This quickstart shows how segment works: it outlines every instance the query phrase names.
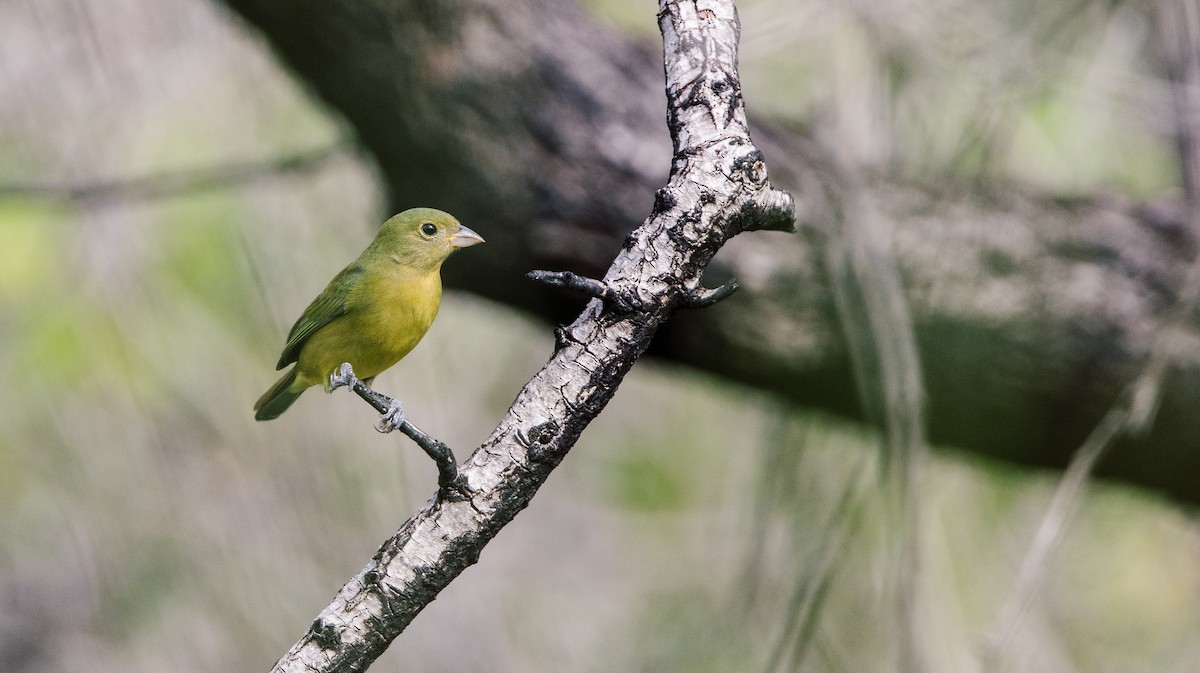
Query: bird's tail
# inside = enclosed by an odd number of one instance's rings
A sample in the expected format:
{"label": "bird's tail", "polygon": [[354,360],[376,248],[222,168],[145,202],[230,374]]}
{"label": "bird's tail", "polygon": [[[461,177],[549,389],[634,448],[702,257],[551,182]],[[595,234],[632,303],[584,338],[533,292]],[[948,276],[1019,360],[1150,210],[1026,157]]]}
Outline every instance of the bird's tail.
{"label": "bird's tail", "polygon": [[290,386],[295,382],[297,374],[294,366],[257,400],[254,406],[256,412],[255,419],[261,421],[275,419],[290,407],[295,400],[304,392],[304,388],[297,390],[291,390]]}

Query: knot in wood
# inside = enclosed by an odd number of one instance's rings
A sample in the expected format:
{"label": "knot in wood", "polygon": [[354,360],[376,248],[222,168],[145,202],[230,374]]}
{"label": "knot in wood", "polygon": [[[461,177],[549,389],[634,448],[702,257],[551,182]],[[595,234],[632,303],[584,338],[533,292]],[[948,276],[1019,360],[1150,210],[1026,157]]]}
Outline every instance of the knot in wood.
{"label": "knot in wood", "polygon": [[527,450],[531,463],[544,463],[555,465],[561,460],[562,456],[555,456],[551,448],[553,442],[559,436],[561,429],[557,422],[549,419],[531,427],[528,432],[518,432],[518,439]]}
{"label": "knot in wood", "polygon": [[560,429],[557,423],[552,420],[548,420],[533,427],[527,435],[529,440],[532,445],[546,445],[553,441],[558,434]]}
{"label": "knot in wood", "polygon": [[[655,215],[664,213],[676,206],[677,200],[674,194],[665,187],[656,190],[653,211]],[[632,249],[632,244],[627,244],[627,250]],[[632,233],[628,240],[634,240]]]}
{"label": "knot in wood", "polygon": [[318,617],[311,625],[310,630],[312,642],[325,651],[335,650],[341,645],[341,635],[337,627],[329,623]]}
{"label": "knot in wood", "polygon": [[768,175],[764,158],[760,150],[754,150],[736,159],[733,164],[734,177],[755,188],[760,188],[767,183]]}

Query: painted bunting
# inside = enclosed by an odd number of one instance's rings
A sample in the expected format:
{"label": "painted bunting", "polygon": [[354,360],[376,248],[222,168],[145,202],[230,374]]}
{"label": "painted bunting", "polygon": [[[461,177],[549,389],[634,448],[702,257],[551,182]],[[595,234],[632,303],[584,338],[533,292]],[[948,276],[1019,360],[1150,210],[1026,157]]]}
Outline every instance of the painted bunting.
{"label": "painted bunting", "polygon": [[418,207],[396,215],[383,224],[373,241],[357,259],[335,276],[321,294],[308,306],[291,329],[276,368],[281,369],[294,362],[294,366],[256,401],[254,408],[257,421],[277,418],[308,388],[322,383],[328,392],[330,376],[345,362],[350,363],[358,377],[368,384],[377,375],[395,364],[412,350],[431,326],[440,305],[441,291],[440,266],[454,250],[484,242],[482,237],[443,211]]}

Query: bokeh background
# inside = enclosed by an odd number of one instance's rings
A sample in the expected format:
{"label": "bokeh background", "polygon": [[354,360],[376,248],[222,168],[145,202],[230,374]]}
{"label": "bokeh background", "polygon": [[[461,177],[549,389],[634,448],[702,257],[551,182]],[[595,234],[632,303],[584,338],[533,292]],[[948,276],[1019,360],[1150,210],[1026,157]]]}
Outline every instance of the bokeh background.
{"label": "bokeh background", "polygon": [[[0,669],[6,673],[266,670],[385,538],[434,492],[435,472],[407,440],[375,433],[371,410],[348,394],[309,393],[279,422],[255,424],[249,407],[274,378],[273,364],[291,321],[332,275],[359,252],[388,213],[371,163],[354,150],[347,128],[309,97],[242,23],[209,0],[1,0],[0,5],[0,616]],[[642,361],[536,499],[420,617],[372,671],[889,671],[896,665],[889,582],[895,547],[885,500],[877,495],[877,437],[860,425],[779,403],[769,396],[677,367]],[[1134,3],[923,0],[870,3],[752,0],[742,3],[742,75],[750,111],[810,128],[851,161],[909,176],[986,175],[1065,195],[1106,190],[1139,198],[1169,197],[1180,192],[1168,92],[1149,55],[1155,29]],[[1011,671],[1181,672],[1200,670],[1200,531],[1194,512],[1125,486],[1090,484],[1007,655]],[[979,670],[1058,475],[994,464],[938,447],[919,492],[922,628],[937,671]],[[552,328],[502,306],[452,292],[426,341],[376,385],[403,400],[410,418],[463,453],[481,441],[552,348]],[[650,44],[657,38],[653,7],[595,0],[587,10]],[[483,246],[460,253],[448,263],[470,265]],[[880,74],[881,56],[898,69]]]}

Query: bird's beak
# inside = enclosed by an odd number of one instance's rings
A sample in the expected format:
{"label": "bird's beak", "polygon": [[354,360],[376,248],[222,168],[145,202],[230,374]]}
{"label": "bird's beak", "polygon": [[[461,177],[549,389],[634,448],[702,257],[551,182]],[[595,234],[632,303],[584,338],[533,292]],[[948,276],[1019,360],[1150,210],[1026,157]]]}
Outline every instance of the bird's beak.
{"label": "bird's beak", "polygon": [[475,245],[485,241],[478,233],[465,226],[461,225],[459,231],[450,239],[450,243],[456,248],[463,248]]}

